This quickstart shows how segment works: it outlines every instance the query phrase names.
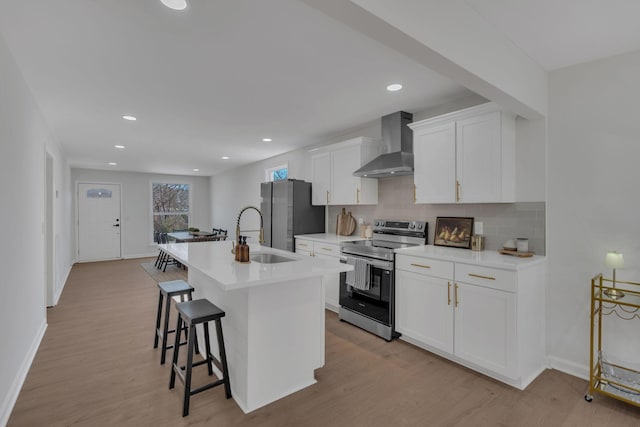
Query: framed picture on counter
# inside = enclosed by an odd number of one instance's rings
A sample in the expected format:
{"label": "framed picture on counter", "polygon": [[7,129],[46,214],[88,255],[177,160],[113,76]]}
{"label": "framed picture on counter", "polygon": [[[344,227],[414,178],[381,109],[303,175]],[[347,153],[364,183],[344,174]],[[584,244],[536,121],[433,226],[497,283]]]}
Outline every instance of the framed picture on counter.
{"label": "framed picture on counter", "polygon": [[434,245],[470,249],[471,247],[471,236],[473,232],[473,226],[474,218],[466,217],[437,217],[434,238]]}

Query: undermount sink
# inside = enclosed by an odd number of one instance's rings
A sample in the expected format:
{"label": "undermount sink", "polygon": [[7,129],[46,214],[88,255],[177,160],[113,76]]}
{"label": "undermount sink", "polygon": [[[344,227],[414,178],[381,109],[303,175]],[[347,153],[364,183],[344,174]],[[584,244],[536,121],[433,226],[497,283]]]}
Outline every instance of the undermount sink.
{"label": "undermount sink", "polygon": [[294,258],[290,258],[276,254],[272,253],[255,253],[250,256],[250,260],[260,263],[268,264],[272,264],[293,261],[297,260]]}

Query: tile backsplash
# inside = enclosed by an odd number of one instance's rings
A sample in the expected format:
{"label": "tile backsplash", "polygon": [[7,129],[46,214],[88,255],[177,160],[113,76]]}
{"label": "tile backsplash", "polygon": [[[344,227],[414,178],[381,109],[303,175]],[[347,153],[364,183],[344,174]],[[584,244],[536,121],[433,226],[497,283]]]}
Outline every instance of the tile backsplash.
{"label": "tile backsplash", "polygon": [[[485,239],[485,249],[499,250],[507,240],[522,237],[529,238],[529,250],[541,255],[545,255],[545,202],[535,202],[470,204],[413,204],[413,176],[379,179],[379,204],[374,206],[351,205],[343,207],[357,219],[362,218],[365,224],[370,223],[377,218],[404,220],[416,219],[428,221],[429,225],[428,243],[433,244],[433,234],[437,217],[473,217],[476,222],[480,220],[483,224]],[[328,211],[329,219],[329,232],[335,232],[337,217],[343,206],[330,206]],[[359,235],[361,226],[359,224],[354,234]]]}

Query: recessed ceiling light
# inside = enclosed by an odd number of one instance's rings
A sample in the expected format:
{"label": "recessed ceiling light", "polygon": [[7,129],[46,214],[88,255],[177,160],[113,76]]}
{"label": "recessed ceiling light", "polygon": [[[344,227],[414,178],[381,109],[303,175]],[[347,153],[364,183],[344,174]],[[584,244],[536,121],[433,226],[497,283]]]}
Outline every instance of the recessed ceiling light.
{"label": "recessed ceiling light", "polygon": [[125,115],[121,117],[124,119],[130,121],[136,121],[137,119],[136,117],[129,115]]}
{"label": "recessed ceiling light", "polygon": [[161,0],[162,4],[163,4],[167,7],[174,10],[183,10],[187,7],[187,3],[186,0]]}
{"label": "recessed ceiling light", "polygon": [[222,156],[221,158],[224,160],[228,160],[230,158],[227,156]]}
{"label": "recessed ceiling light", "polygon": [[109,162],[108,164],[112,166],[116,166],[118,164],[114,162]]}
{"label": "recessed ceiling light", "polygon": [[194,172],[198,172],[200,170],[198,168],[194,168],[193,170]]}
{"label": "recessed ceiling light", "polygon": [[392,92],[401,90],[404,87],[400,84],[397,83],[393,84],[389,84],[386,88],[387,90]]}
{"label": "recessed ceiling light", "polygon": [[119,149],[123,149],[126,147],[123,145],[116,145],[114,147]]}
{"label": "recessed ceiling light", "polygon": [[265,142],[271,142],[272,140],[272,138],[263,138],[262,141]]}

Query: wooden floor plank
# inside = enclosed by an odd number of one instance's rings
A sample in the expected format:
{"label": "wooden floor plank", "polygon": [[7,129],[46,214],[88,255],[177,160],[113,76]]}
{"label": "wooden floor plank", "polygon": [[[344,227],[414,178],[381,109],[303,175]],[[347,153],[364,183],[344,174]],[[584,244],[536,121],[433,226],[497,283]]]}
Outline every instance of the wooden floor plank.
{"label": "wooden floor plank", "polygon": [[[157,295],[156,283],[139,264],[148,260],[124,260],[96,263],[77,264],[73,267],[59,304],[47,312],[49,325],[9,421],[8,426],[172,426],[195,425],[244,426],[549,426],[640,426],[640,409],[602,396],[596,396],[592,403],[585,402],[586,381],[548,369],[524,391],[520,391],[398,340],[389,343],[351,325],[339,321],[334,313],[326,312],[326,365],[316,372],[317,384],[248,414],[244,414],[233,400],[224,399],[224,389],[219,387],[192,397],[189,417],[181,417],[181,386],[168,390],[169,365],[159,365],[160,352],[152,347]],[[205,369],[196,370],[195,381],[206,381]]]}

